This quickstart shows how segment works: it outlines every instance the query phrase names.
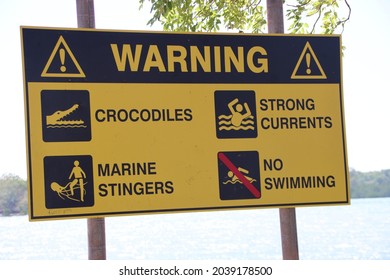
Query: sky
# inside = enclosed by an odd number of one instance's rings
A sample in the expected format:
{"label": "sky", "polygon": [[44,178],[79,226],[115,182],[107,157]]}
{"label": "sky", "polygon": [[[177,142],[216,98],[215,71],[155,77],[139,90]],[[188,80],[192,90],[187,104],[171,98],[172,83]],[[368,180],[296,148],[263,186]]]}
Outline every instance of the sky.
{"label": "sky", "polygon": [[[386,14],[390,9],[390,1],[384,0],[348,0],[353,11],[350,20],[346,25],[342,38],[343,44],[346,48],[343,59],[343,85],[348,161],[349,167],[364,172],[390,169],[390,111],[389,107],[390,101],[389,72],[388,68],[390,64],[390,33],[388,29],[390,25],[390,17]],[[0,46],[0,122],[1,126],[0,147],[0,175],[9,173],[17,175],[27,179],[25,117],[22,60],[20,37],[20,26],[38,26],[63,28],[70,27],[77,27],[76,0],[0,0],[1,41]],[[94,0],[96,28],[101,29],[130,30],[162,30],[158,25],[151,27],[147,26],[147,22],[150,17],[150,7],[138,10],[138,0]]]}

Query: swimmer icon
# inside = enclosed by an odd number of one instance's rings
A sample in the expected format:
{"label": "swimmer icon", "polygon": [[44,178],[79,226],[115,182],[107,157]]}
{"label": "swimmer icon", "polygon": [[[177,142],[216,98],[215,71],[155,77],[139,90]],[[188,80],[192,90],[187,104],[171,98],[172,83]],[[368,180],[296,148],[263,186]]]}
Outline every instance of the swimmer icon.
{"label": "swimmer icon", "polygon": [[257,199],[261,198],[260,183],[259,156],[258,151],[238,151],[234,152],[218,152],[218,165],[219,183],[220,199],[223,200],[246,199]]}
{"label": "swimmer icon", "polygon": [[92,157],[87,155],[82,155],[78,156],[48,156],[44,158],[45,184],[45,193],[46,207],[50,209],[57,208],[84,207],[87,206],[92,206],[94,203],[93,176],[92,163]]}
{"label": "swimmer icon", "polygon": [[215,96],[216,129],[217,138],[221,139],[224,138],[257,138],[256,110],[255,101],[255,91],[216,91]]}

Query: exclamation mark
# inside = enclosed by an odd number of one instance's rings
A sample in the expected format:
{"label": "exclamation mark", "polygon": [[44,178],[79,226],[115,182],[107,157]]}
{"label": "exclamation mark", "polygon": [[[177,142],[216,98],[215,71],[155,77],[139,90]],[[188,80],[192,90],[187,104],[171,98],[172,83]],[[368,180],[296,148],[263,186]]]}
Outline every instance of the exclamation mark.
{"label": "exclamation mark", "polygon": [[63,74],[66,70],[66,66],[64,65],[65,63],[65,51],[62,47],[59,51],[60,58],[62,66],[60,68],[61,72],[63,72]]}
{"label": "exclamation mark", "polygon": [[311,73],[310,65],[311,61],[311,54],[308,52],[305,57],[306,58],[306,62],[307,66],[306,72],[309,76]]}

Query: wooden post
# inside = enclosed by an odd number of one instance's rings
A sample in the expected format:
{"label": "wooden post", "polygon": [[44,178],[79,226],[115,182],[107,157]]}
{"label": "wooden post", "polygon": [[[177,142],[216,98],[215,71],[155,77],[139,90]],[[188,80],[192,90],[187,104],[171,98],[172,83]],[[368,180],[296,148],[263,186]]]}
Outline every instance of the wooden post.
{"label": "wooden post", "polygon": [[77,19],[78,27],[81,28],[95,28],[95,24],[94,5],[94,1],[92,0],[76,0],[77,8]]}
{"label": "wooden post", "polygon": [[267,0],[267,17],[268,33],[284,33],[284,28],[283,9],[283,5],[282,0]]}
{"label": "wooden post", "polygon": [[283,260],[298,260],[299,258],[298,241],[297,234],[296,217],[295,208],[280,208],[279,211],[280,220],[281,236],[282,246]]}
{"label": "wooden post", "polygon": [[[105,222],[104,218],[87,218],[88,238],[88,256],[89,260],[105,260],[106,258],[105,226]],[[76,0],[77,10],[77,22],[79,28],[95,28],[94,1],[92,0]]]}
{"label": "wooden post", "polygon": [[106,253],[105,230],[105,218],[87,218],[88,234],[88,260],[106,260]]}
{"label": "wooden post", "polygon": [[[282,207],[279,211],[280,221],[281,235],[283,258],[285,260],[299,260],[298,242],[296,220],[296,215],[295,208],[288,208],[282,209]],[[267,0],[267,11],[268,33],[284,33],[283,4],[283,0]]]}

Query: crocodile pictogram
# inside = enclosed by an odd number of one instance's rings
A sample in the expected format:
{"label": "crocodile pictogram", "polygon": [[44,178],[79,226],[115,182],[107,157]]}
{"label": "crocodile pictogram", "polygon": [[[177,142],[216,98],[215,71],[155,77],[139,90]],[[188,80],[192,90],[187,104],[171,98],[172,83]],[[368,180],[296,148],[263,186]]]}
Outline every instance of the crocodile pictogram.
{"label": "crocodile pictogram", "polygon": [[51,115],[46,116],[46,126],[49,128],[65,128],[86,127],[83,120],[64,120],[65,117],[69,115],[75,111],[79,108],[79,104],[74,104],[73,106],[68,109],[63,111],[59,110],[55,112]]}

